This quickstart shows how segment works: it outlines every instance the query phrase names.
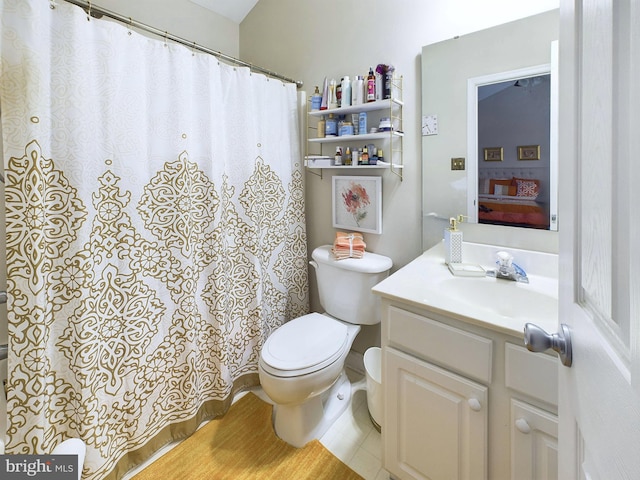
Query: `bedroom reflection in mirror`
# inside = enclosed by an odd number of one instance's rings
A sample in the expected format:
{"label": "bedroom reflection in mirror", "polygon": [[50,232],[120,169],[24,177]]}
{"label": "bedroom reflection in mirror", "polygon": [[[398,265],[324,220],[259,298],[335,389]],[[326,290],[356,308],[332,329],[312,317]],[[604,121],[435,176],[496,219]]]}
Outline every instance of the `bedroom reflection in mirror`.
{"label": "bedroom reflection in mirror", "polygon": [[[545,229],[550,229],[550,195],[551,189],[550,164],[550,76],[541,74],[493,84],[478,86],[477,118],[478,122],[477,137],[478,159],[478,223]],[[487,149],[492,152],[497,147],[502,150],[501,162],[486,156]]]}

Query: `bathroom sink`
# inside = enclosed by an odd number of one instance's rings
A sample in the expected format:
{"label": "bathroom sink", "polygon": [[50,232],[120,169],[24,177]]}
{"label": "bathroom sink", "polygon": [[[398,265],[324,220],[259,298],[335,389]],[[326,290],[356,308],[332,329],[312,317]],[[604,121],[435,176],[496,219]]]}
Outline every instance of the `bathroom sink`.
{"label": "bathroom sink", "polygon": [[439,284],[442,295],[451,295],[458,302],[462,302],[476,309],[482,309],[493,314],[510,319],[527,322],[542,319],[556,319],[558,307],[557,286],[553,280],[543,277],[530,277],[530,284],[500,280],[493,278],[449,278]]}
{"label": "bathroom sink", "polygon": [[[558,319],[558,274],[557,255],[516,249],[508,249],[517,263],[527,273],[529,284],[490,277],[469,277],[452,275],[444,261],[444,247],[441,242],[373,288],[374,292],[391,300],[397,300],[430,310],[437,315],[444,315],[467,323],[474,324],[512,335],[523,336],[524,325],[529,322],[535,323],[547,331],[556,331]],[[463,242],[463,261],[482,266],[485,270],[495,268],[496,253],[505,247]]]}

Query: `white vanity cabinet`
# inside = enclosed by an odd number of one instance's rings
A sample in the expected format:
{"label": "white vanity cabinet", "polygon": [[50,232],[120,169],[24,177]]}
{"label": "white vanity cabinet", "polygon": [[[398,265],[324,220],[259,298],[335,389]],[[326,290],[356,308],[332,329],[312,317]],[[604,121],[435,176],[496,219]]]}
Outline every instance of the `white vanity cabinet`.
{"label": "white vanity cabinet", "polygon": [[394,479],[469,480],[491,479],[495,480],[554,479],[557,474],[557,370],[555,357],[544,354],[534,354],[521,347],[523,339],[477,325],[397,299],[386,298],[382,294],[382,377],[384,411],[382,428],[383,466]]}

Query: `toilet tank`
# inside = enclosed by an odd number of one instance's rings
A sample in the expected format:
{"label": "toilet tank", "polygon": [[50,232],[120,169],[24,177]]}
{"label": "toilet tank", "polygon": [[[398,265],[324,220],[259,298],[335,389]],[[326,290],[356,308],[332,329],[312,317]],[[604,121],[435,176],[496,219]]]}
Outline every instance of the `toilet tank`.
{"label": "toilet tank", "polygon": [[322,306],[329,315],[349,323],[361,325],[372,325],[380,323],[380,299],[371,292],[371,288],[387,277],[392,265],[391,258],[365,251],[364,257],[360,259],[349,258],[341,260],[337,260],[332,256],[330,244],[316,248],[312,253],[313,265],[316,273],[320,302]]}

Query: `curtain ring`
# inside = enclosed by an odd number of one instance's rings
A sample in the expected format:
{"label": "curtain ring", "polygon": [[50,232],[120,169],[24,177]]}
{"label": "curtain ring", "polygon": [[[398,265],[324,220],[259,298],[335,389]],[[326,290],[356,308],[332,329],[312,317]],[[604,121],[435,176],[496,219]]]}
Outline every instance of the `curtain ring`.
{"label": "curtain ring", "polygon": [[132,28],[132,19],[133,18],[129,17],[128,30],[128,35],[132,35],[131,26]]}
{"label": "curtain ring", "polygon": [[55,9],[57,6],[57,4],[55,0],[51,0],[49,1],[50,5],[50,9]]}
{"label": "curtain ring", "polygon": [[169,32],[165,31],[164,40],[164,45],[165,47],[169,46],[167,44],[167,39],[168,33]]}
{"label": "curtain ring", "polygon": [[196,43],[194,40],[192,48],[192,56],[195,56]]}
{"label": "curtain ring", "polygon": [[87,17],[87,21],[90,21],[91,13],[91,7],[92,9],[91,1],[89,0],[88,3]]}

